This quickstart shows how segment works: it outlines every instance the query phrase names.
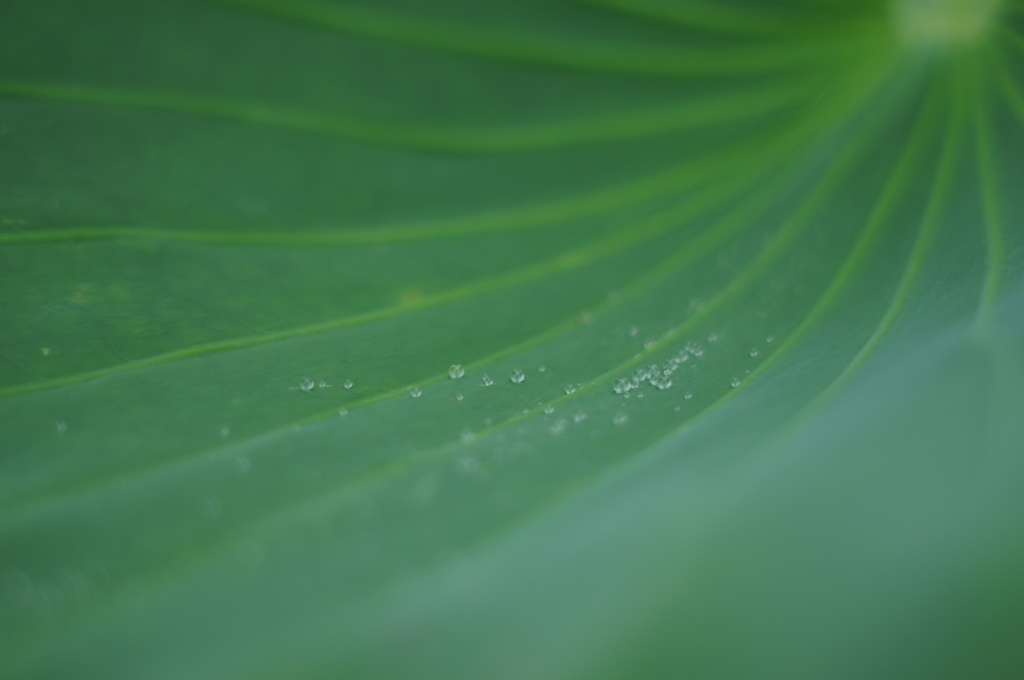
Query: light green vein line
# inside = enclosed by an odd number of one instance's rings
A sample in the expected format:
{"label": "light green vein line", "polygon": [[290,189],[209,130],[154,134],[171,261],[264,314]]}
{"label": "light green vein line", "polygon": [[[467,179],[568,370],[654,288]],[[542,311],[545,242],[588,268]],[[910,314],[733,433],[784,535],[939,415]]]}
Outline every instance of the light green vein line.
{"label": "light green vein line", "polygon": [[982,72],[982,64],[974,63],[974,72],[965,75],[975,87],[973,120],[977,149],[977,158],[987,249],[987,267],[974,330],[977,336],[985,335],[991,327],[993,313],[998,302],[999,290],[1003,272],[1006,266],[1006,244],[997,186],[996,165],[993,135],[993,122],[990,114],[993,104],[988,92],[981,94],[981,85],[989,82],[980,83],[976,81],[988,72]]}
{"label": "light green vein line", "polygon": [[[20,385],[0,390],[0,398],[37,391],[58,388],[160,364],[193,358],[223,351],[235,350],[381,320],[402,313],[453,302],[479,293],[522,284],[558,272],[589,263],[657,235],[665,228],[663,222],[648,222],[648,228],[638,227],[609,237],[586,248],[571,252],[519,270],[450,290],[434,296],[427,296],[414,303],[399,304],[347,317],[277,332],[208,343],[123,364],[46,381]],[[704,196],[705,205],[699,201],[688,207],[688,210],[712,208],[717,200],[727,200],[732,187],[731,181],[753,180],[762,167],[769,167],[777,161],[773,155],[757,155],[760,161],[757,165],[746,164],[728,180],[716,186],[716,190]],[[780,147],[780,151],[789,148],[788,138]],[[872,80],[876,88],[879,81]]]}
{"label": "light green vein line", "polygon": [[480,294],[523,284],[584,266],[642,244],[676,226],[673,221],[682,212],[694,217],[727,201],[746,184],[755,180],[762,171],[771,167],[776,159],[768,158],[764,163],[749,167],[694,199],[685,200],[675,209],[654,217],[631,228],[614,233],[585,246],[507,273],[478,281],[409,303],[401,303],[341,318],[285,330],[204,344],[106,368],[45,381],[15,386],[0,390],[0,397],[10,396],[71,385],[160,364],[332,331],[342,328],[383,320],[400,314],[447,304]]}
{"label": "light green vein line", "polygon": [[930,251],[942,217],[950,200],[954,173],[962,149],[965,120],[964,101],[962,97],[949,95],[949,105],[951,112],[944,135],[943,150],[919,231],[903,274],[898,284],[890,304],[875,330],[857,353],[835,380],[793,419],[795,423],[811,417],[833,398],[863,364],[877,349],[883,340],[891,331],[909,300],[913,288],[920,277],[927,256]]}
{"label": "light green vein line", "polygon": [[[760,187],[743,201],[736,204],[731,214],[707,229],[681,249],[625,288],[618,297],[587,308],[594,315],[603,314],[606,310],[619,306],[670,276],[681,268],[704,257],[716,247],[730,240],[747,221],[774,200],[789,178],[783,173],[777,173],[772,181]],[[27,516],[52,509],[56,503],[74,502],[78,498],[95,494],[123,483],[170,471],[195,460],[234,455],[237,451],[254,443],[291,432],[295,425],[306,426],[335,417],[335,405],[329,410],[317,413],[245,441],[238,441],[185,458],[178,458],[116,476],[87,484],[48,490],[47,495],[25,502],[9,504],[3,510],[0,528],[21,522]],[[564,321],[521,342],[465,364],[468,369],[482,368],[488,364],[540,344],[578,327],[578,315],[574,314]],[[346,404],[351,412],[379,402],[405,395],[414,384],[409,384]],[[701,211],[694,212],[696,205],[686,202],[680,206],[681,210],[669,211],[650,220],[668,225],[675,219],[695,219]],[[416,386],[427,387],[448,378],[446,373],[415,382]],[[711,208],[713,203],[709,202],[704,207]]]}
{"label": "light green vein line", "polygon": [[[756,281],[761,272],[780,256],[806,225],[813,213],[842,179],[867,146],[852,138],[811,193],[804,196],[800,206],[767,247],[736,281],[695,315],[672,331],[666,334],[649,349],[591,381],[576,393],[582,393],[606,386],[607,380],[638,360],[661,350],[676,336],[697,324],[731,299],[741,294]],[[146,579],[155,588],[170,588],[177,582],[183,569],[196,569],[213,554],[228,552],[253,533],[268,533],[283,529],[313,511],[333,507],[341,497],[385,480],[414,466],[447,455],[450,447],[442,447],[395,460],[341,487],[336,487],[329,493],[292,506],[248,525],[245,532],[237,531],[229,541],[220,535],[205,551],[193,551],[189,557],[150,573]],[[121,595],[105,602],[102,610],[108,617],[116,615],[116,610],[133,605],[131,595]],[[857,130],[865,139],[872,137],[887,119],[876,110],[873,120]],[[589,483],[589,478],[551,496],[550,504],[561,502],[567,496]],[[531,416],[519,415],[493,428],[489,432],[510,427]],[[898,97],[894,95],[883,100],[883,104],[893,106]],[[70,628],[74,624],[69,621],[63,627]],[[571,397],[563,397],[555,402],[565,401]],[[99,615],[89,612],[94,620]]]}
{"label": "light green vein line", "polygon": [[348,118],[341,115],[277,107],[260,102],[199,95],[189,93],[115,89],[90,86],[70,86],[52,83],[0,80],[0,94],[17,97],[52,100],[92,105],[137,108],[217,118],[392,147],[464,154],[486,154],[528,152],[643,138],[766,115],[794,102],[809,89],[806,83],[795,80],[750,88],[653,110],[600,116],[525,127],[497,127],[472,129],[418,126]]}
{"label": "light green vein line", "polygon": [[703,181],[720,173],[730,173],[747,165],[750,158],[761,159],[785,153],[801,140],[822,133],[835,118],[874,88],[887,66],[889,60],[883,55],[875,55],[876,59],[860,65],[863,78],[823,106],[815,108],[811,115],[783,123],[780,129],[771,129],[750,139],[741,139],[727,147],[704,156],[694,156],[667,171],[582,195],[516,210],[463,218],[427,221],[420,224],[347,229],[339,231],[278,234],[262,234],[258,232],[223,232],[119,228],[115,227],[61,230],[41,230],[0,233],[0,243],[25,243],[43,241],[122,239],[153,239],[216,244],[267,245],[332,245],[431,240],[539,227],[605,213],[668,195],[693,182]]}
{"label": "light green vein line", "polygon": [[812,65],[829,56],[852,56],[851,43],[842,39],[817,43],[807,41],[789,41],[758,47],[680,50],[674,47],[642,48],[604,45],[598,46],[561,37],[551,38],[469,25],[461,26],[449,24],[425,17],[415,17],[353,5],[336,5],[298,0],[207,0],[217,3],[331,30],[341,31],[433,50],[533,65],[646,76],[703,76],[729,74],[760,74],[780,69]]}
{"label": "light green vein line", "polygon": [[794,34],[813,31],[821,37],[823,24],[820,16],[797,12],[764,3],[755,12],[728,6],[714,0],[699,4],[671,5],[640,0],[566,0],[567,2],[600,7],[623,14],[681,27],[721,33],[776,37],[782,34],[789,38]]}

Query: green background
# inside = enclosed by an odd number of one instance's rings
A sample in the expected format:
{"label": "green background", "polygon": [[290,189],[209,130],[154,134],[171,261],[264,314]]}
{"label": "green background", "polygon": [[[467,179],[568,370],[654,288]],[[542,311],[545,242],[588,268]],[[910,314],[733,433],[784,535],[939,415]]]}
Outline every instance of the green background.
{"label": "green background", "polygon": [[[1017,678],[1024,669],[1024,3],[958,0],[439,0],[13,0],[0,13],[0,670],[2,678],[937,678]],[[651,365],[672,368],[670,387],[645,380],[622,395],[612,385]],[[300,390],[304,377],[328,385]]]}

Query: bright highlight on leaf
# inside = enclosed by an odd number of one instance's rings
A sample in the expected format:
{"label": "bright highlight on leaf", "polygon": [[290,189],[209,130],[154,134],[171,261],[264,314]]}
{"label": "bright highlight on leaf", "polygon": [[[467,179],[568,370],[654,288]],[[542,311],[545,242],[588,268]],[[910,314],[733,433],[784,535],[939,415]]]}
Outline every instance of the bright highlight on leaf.
{"label": "bright highlight on leaf", "polygon": [[1019,0],[520,0],[411,2],[404,0],[15,0],[0,12],[0,678],[809,678],[1023,677],[1018,619],[1024,607],[1024,197],[1024,4]]}

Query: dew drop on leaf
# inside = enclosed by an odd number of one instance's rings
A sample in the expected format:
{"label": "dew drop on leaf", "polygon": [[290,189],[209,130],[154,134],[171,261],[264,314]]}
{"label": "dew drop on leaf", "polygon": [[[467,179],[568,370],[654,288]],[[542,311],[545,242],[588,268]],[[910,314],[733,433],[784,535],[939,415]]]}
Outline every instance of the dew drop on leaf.
{"label": "dew drop on leaf", "polygon": [[569,395],[574,394],[576,390],[576,388],[574,384],[567,384],[564,389],[565,393]]}
{"label": "dew drop on leaf", "polygon": [[410,397],[415,398],[419,398],[422,394],[421,388],[417,387],[412,387],[409,392]]}
{"label": "dew drop on leaf", "polygon": [[452,379],[458,379],[463,377],[465,373],[463,366],[458,364],[453,364],[448,371],[449,377]]}
{"label": "dew drop on leaf", "polygon": [[612,421],[614,425],[619,426],[624,425],[628,420],[628,416],[624,413],[618,413],[614,416]]}
{"label": "dew drop on leaf", "polygon": [[525,379],[525,375],[523,371],[519,369],[514,369],[510,375],[510,379],[512,383],[518,384],[522,383]]}
{"label": "dew drop on leaf", "polygon": [[494,384],[494,380],[487,374],[482,375],[482,386],[491,386]]}

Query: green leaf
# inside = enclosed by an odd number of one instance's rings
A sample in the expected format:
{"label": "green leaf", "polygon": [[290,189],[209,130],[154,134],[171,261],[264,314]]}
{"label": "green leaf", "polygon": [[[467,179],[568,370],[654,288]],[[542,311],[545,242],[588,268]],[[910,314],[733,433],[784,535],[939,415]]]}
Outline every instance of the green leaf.
{"label": "green leaf", "polygon": [[16,0],[5,5],[0,34],[0,676],[5,678],[717,678],[1019,677],[1024,528],[1024,4],[1018,0],[581,0],[418,3],[407,0]]}

